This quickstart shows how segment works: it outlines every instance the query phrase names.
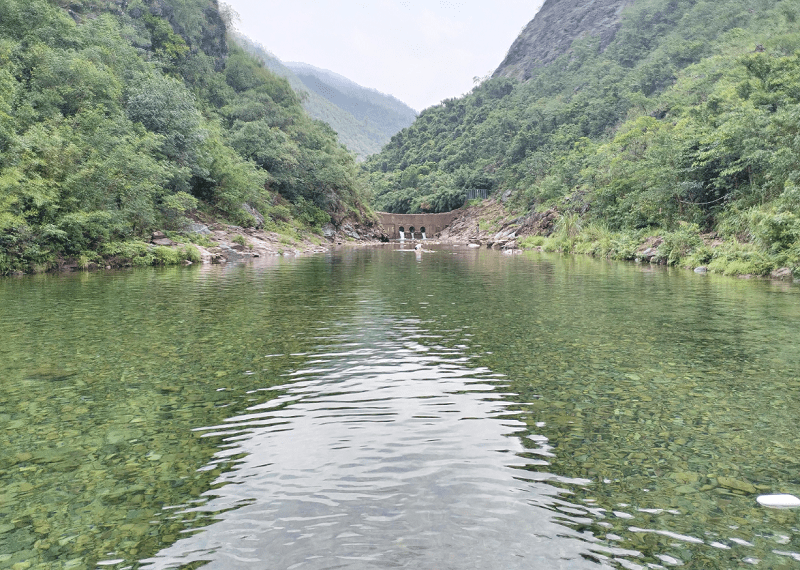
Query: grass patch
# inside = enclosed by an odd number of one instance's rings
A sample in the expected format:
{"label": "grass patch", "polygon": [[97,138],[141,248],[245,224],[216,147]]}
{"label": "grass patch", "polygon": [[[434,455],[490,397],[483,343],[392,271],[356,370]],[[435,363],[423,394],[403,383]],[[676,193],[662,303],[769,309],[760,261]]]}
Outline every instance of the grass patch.
{"label": "grass patch", "polygon": [[163,246],[154,246],[141,241],[132,241],[128,242],[111,242],[103,245],[100,250],[101,255],[107,264],[118,266],[125,266],[140,267],[155,266],[178,265],[185,261],[200,262],[202,258],[198,249],[192,245],[188,245],[181,248],[174,248]]}

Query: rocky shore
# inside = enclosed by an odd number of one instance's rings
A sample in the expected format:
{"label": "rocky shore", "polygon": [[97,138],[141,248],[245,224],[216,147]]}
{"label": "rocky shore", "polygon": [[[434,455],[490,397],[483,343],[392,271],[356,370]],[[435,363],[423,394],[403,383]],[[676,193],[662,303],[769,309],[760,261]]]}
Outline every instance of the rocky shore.
{"label": "rocky shore", "polygon": [[[324,225],[321,236],[309,235],[298,238],[290,238],[283,234],[252,227],[248,228],[218,223],[208,224],[194,223],[189,226],[187,234],[194,237],[192,245],[199,251],[202,263],[222,263],[247,261],[262,257],[282,255],[292,256],[325,252],[338,245],[353,244],[369,244],[381,241],[383,235],[379,227],[355,222],[344,222],[337,227],[332,224]],[[178,248],[185,247],[190,241],[182,242],[169,238],[162,232],[153,232],[151,241],[151,245]]]}
{"label": "rocky shore", "polygon": [[551,235],[558,214],[553,210],[542,213],[533,212],[522,216],[508,213],[500,202],[490,200],[477,205],[464,208],[461,214],[442,232],[439,238],[442,242],[451,243],[471,244],[495,249],[512,250],[520,249],[519,239],[534,235]]}
{"label": "rocky shore", "polygon": [[[245,262],[271,256],[294,256],[327,252],[333,247],[349,245],[371,245],[387,240],[378,224],[345,220],[336,225],[329,223],[322,227],[320,233],[298,232],[293,235],[252,227],[247,228],[214,221],[194,219],[180,232],[154,231],[147,242],[131,242],[126,252],[99,254],[93,258],[60,258],[50,270],[61,271],[108,269],[153,265],[225,264],[231,262]],[[15,272],[11,275],[22,275],[22,272]]]}
{"label": "rocky shore", "polygon": [[727,241],[713,232],[679,235],[682,230],[655,235],[639,233],[617,234],[604,229],[602,236],[593,235],[592,228],[582,228],[579,222],[569,230],[560,222],[561,214],[553,209],[541,212],[530,212],[523,215],[507,211],[503,203],[504,198],[492,199],[465,208],[437,238],[445,243],[470,245],[514,252],[524,249],[589,255],[656,265],[673,265],[693,270],[697,273],[719,273],[741,279],[764,277],[775,280],[794,281],[795,271],[783,265],[784,261],[759,252],[750,244]]}

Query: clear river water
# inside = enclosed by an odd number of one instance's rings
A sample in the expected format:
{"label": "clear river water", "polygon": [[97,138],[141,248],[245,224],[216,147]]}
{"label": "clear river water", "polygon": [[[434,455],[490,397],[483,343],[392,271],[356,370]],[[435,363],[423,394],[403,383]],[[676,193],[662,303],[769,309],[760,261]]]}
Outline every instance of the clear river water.
{"label": "clear river water", "polygon": [[800,568],[800,509],[764,509],[755,500],[760,494],[800,493],[800,286],[741,280],[583,258],[448,248],[421,254],[391,246],[294,259],[274,258],[254,264],[33,276],[0,280],[0,568],[37,568],[381,569],[766,568]]}

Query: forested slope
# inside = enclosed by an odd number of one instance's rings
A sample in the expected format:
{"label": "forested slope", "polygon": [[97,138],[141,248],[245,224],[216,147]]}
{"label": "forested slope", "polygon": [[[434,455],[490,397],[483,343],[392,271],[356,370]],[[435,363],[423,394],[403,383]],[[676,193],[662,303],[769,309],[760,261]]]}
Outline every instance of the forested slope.
{"label": "forested slope", "polygon": [[0,3],[0,272],[48,269],[59,257],[111,255],[124,251],[141,251],[139,239],[155,229],[180,230],[188,213],[198,211],[242,225],[255,225],[260,212],[267,225],[304,224],[310,228],[362,212],[361,189],[355,162],[327,125],[308,117],[291,87],[236,45],[227,43],[226,24],[214,0],[135,0],[127,3],[98,0],[75,0],[65,9],[60,2],[41,0],[5,0]]}
{"label": "forested slope", "polygon": [[412,127],[397,134],[383,152],[368,163],[378,209],[400,212],[443,211],[462,205],[466,188],[487,188],[510,196],[508,203],[521,212],[554,208],[583,226],[594,223],[613,231],[670,231],[683,228],[696,237],[699,232],[717,231],[720,236],[754,244],[753,254],[783,255],[800,263],[800,183],[800,11],[796,2],[773,0],[643,0],[623,10],[617,34],[600,50],[600,37],[581,34],[568,51],[547,65],[529,68],[526,82],[500,76],[481,83],[467,96],[424,110]]}
{"label": "forested slope", "polygon": [[339,141],[361,159],[380,151],[393,135],[403,128],[410,126],[416,116],[415,111],[395,98],[372,89],[367,89],[337,74],[302,63],[283,63],[262,46],[237,33],[234,40],[276,74],[287,79],[295,91],[301,94],[302,104],[309,115],[326,123],[338,134]]}
{"label": "forested slope", "polygon": [[394,134],[412,124],[417,115],[415,111],[394,97],[383,94],[373,89],[367,89],[336,73],[307,64],[290,62],[286,64],[304,84],[308,90],[317,94],[346,112],[355,119],[360,127],[366,131],[376,133],[379,137],[368,154],[373,154],[380,151],[383,145],[387,143]]}

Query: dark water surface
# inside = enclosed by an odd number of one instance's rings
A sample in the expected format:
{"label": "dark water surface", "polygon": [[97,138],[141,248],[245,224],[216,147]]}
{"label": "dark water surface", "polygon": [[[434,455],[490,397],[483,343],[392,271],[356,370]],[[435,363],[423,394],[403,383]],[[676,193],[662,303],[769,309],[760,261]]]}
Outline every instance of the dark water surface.
{"label": "dark water surface", "polygon": [[761,493],[800,493],[800,288],[585,259],[456,249],[421,255],[388,247],[292,260],[276,259],[249,265],[0,279],[0,568],[48,568],[471,569],[800,567],[800,511],[761,508],[755,501]]}

